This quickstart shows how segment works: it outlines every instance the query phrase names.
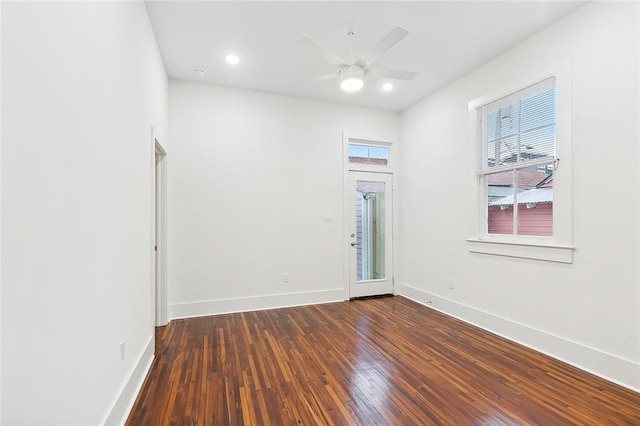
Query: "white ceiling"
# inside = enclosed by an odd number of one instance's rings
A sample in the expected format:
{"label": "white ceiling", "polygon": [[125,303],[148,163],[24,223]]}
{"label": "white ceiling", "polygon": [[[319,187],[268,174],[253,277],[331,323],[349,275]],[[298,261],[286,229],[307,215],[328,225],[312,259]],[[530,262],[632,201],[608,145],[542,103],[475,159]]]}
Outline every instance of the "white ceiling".
{"label": "white ceiling", "polygon": [[[432,2],[232,2],[147,1],[147,8],[168,74],[171,78],[199,81],[228,86],[393,111],[401,111],[427,95],[474,70],[585,3],[572,1]],[[413,81],[393,81],[395,89],[387,94],[380,90],[381,80],[365,79],[365,88],[356,95],[350,95],[339,89],[339,80],[313,81],[312,77],[337,71],[336,67],[325,62],[297,41],[303,35],[309,36],[347,60],[355,59],[375,44],[398,24],[411,33],[379,58],[374,67],[418,72]],[[358,30],[355,38],[348,38],[342,29],[346,22],[357,21]],[[241,63],[233,67],[224,62],[224,56],[231,51],[241,57]],[[203,69],[207,74],[203,77],[197,76],[194,69]],[[353,39],[353,55],[349,49]]]}

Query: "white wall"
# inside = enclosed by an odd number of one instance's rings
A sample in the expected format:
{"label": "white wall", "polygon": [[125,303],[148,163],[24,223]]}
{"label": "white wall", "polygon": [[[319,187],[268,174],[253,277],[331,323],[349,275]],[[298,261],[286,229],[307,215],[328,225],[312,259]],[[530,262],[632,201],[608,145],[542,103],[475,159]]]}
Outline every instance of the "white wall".
{"label": "white wall", "polygon": [[[2,316],[1,312],[2,300],[2,254],[1,256],[2,245],[0,244],[0,425],[2,422],[2,385],[1,387],[2,379]],[[0,101],[2,98],[2,57],[1,53],[2,39],[2,2],[0,2]],[[2,175],[1,160],[0,163],[0,243],[2,237]],[[0,102],[0,160],[2,157],[2,102]]]}
{"label": "white wall", "polygon": [[[2,150],[2,344],[2,424],[95,424],[120,421],[129,401],[118,398],[136,386],[128,380],[151,360],[149,349],[153,337],[151,303],[151,123],[166,133],[167,79],[143,3],[120,2],[104,3],[3,3],[2,14]],[[121,362],[119,344],[126,340],[126,358]]]}
{"label": "white wall", "polygon": [[[634,3],[606,3],[589,4],[464,78],[444,88],[402,113],[400,155],[400,279],[403,284],[402,293],[450,313],[631,387],[640,388],[640,288],[638,270],[639,247],[638,100],[638,5]],[[468,102],[484,95],[514,88],[523,80],[533,82],[562,62],[572,66],[573,102],[573,243],[576,248],[572,265],[468,253],[465,239],[479,235],[469,235],[470,209],[474,206],[475,176],[465,168],[474,161],[475,147],[467,132]],[[455,279],[455,290],[447,289],[448,278]]]}
{"label": "white wall", "polygon": [[[208,85],[170,80],[169,87],[171,153],[168,157],[169,253],[168,269],[170,317],[177,317],[344,299],[343,266],[343,185],[342,132],[396,141],[398,136],[399,114]],[[289,284],[282,284],[283,273],[289,273]],[[331,222],[323,222],[325,214],[332,218]]]}

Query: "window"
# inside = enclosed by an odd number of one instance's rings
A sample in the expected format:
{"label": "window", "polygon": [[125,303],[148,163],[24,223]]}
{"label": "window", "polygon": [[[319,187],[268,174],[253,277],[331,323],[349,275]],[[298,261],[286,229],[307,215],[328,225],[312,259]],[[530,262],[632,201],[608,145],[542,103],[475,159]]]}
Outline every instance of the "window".
{"label": "window", "polygon": [[386,191],[385,182],[358,181],[356,185],[356,239],[357,243],[356,262],[356,273],[357,281],[385,279],[385,197]]}
{"label": "window", "polygon": [[556,152],[556,97],[555,78],[551,77],[524,89],[479,107],[477,112],[479,136],[478,174],[484,206],[481,212],[485,234],[537,237],[552,237],[554,233],[553,213],[554,171],[557,165]]}
{"label": "window", "polygon": [[476,189],[475,196],[469,198],[467,248],[472,253],[565,263],[573,263],[573,224],[572,133],[573,76],[571,59],[560,60],[532,66],[504,76],[496,92],[485,94],[468,102],[469,148],[474,154],[469,156],[468,171],[469,184]]}
{"label": "window", "polygon": [[383,146],[367,145],[350,143],[348,145],[348,159],[350,163],[354,163],[374,165],[387,166],[389,165],[389,146]]}

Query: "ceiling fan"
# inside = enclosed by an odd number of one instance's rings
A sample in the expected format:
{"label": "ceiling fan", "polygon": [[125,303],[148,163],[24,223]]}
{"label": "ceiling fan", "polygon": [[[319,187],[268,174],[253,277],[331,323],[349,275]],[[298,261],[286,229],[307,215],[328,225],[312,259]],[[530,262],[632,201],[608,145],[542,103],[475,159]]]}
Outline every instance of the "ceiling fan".
{"label": "ceiling fan", "polygon": [[[325,75],[318,76],[312,79],[318,81],[334,79],[341,79],[341,89],[348,92],[356,92],[363,88],[365,78],[371,78],[405,80],[411,80],[415,78],[416,72],[381,69],[370,67],[381,55],[408,35],[409,31],[397,26],[368,51],[352,62],[348,62],[307,35],[302,36],[299,40],[302,44],[313,51],[326,61],[337,67],[337,72]],[[357,25],[353,23],[349,23],[344,26],[345,34],[350,38],[355,36]]]}

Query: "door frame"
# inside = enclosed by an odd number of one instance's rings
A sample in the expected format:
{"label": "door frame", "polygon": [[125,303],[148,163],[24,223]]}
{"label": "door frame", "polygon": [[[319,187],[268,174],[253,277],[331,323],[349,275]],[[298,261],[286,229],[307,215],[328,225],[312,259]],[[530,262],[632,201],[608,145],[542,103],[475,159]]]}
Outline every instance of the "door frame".
{"label": "door frame", "polygon": [[[350,253],[351,247],[350,226],[351,214],[348,207],[351,203],[350,172],[354,171],[363,172],[385,173],[392,175],[392,236],[392,253],[391,258],[393,263],[392,267],[393,274],[390,278],[392,282],[394,295],[398,294],[398,288],[396,281],[398,262],[395,235],[397,235],[397,198],[395,188],[398,175],[396,170],[397,158],[397,146],[390,137],[377,137],[358,135],[348,132],[343,132],[343,255],[343,278],[344,300],[350,300]],[[348,157],[348,148],[350,143],[380,146],[390,148],[389,162],[387,166],[360,164],[356,163],[350,163]]]}
{"label": "door frame", "polygon": [[152,326],[162,326],[168,324],[167,311],[167,278],[166,274],[167,252],[167,216],[166,159],[167,153],[153,125],[151,129],[151,225],[151,264]]}

